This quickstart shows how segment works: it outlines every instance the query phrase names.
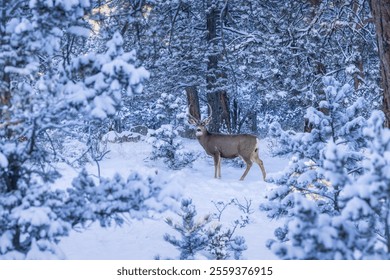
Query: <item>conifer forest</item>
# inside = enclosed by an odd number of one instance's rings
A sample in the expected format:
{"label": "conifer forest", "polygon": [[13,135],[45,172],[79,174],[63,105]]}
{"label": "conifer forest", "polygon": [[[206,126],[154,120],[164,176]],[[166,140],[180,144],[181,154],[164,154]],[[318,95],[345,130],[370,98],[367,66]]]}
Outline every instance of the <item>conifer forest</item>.
{"label": "conifer forest", "polygon": [[390,3],[386,0],[165,0],[0,0],[0,259],[208,259],[212,260],[245,259],[349,260],[390,259]]}

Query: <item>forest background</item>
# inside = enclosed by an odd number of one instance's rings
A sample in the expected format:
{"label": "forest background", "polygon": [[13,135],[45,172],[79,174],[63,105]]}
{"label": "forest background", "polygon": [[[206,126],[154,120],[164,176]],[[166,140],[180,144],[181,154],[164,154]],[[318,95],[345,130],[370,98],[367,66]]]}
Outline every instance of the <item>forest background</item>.
{"label": "forest background", "polygon": [[[91,222],[99,222],[103,226],[123,223],[122,213],[128,213],[133,218],[145,215],[151,210],[164,211],[164,183],[143,174],[131,173],[123,177],[102,178],[99,165],[108,153],[102,139],[110,132],[132,132],[127,138],[114,141],[139,141],[145,135],[153,148],[151,158],[163,160],[167,167],[176,170],[191,165],[197,158],[196,154],[183,148],[179,138],[194,136],[187,122],[187,109],[195,117],[207,116],[207,103],[212,109],[211,132],[250,133],[271,139],[273,156],[285,156],[291,161],[286,169],[267,180],[275,186],[258,208],[270,217],[283,219],[283,225],[275,230],[275,238],[266,245],[279,257],[287,259],[335,259],[390,258],[390,179],[389,175],[390,75],[390,3],[382,0],[238,1],[232,0],[176,1],[82,0],[0,0],[0,257],[5,258],[31,258],[41,251],[43,258],[59,256],[57,244],[74,229],[84,228]],[[181,200],[184,231],[191,232],[189,240],[178,240],[168,235],[166,239],[181,250],[180,258],[194,258],[196,250],[208,250],[210,258],[239,258],[245,246],[243,240],[222,229],[191,228],[194,211],[190,200]],[[56,188],[61,177],[58,161],[78,169],[78,176],[66,190]],[[84,167],[89,161],[99,166],[97,178],[91,176]],[[80,149],[72,150],[68,144],[78,140]]]}

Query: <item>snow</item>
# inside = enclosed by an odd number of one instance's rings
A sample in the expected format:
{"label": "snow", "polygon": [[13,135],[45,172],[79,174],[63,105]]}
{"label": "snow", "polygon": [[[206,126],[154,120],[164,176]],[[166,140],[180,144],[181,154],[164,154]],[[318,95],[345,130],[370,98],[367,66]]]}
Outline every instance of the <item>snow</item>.
{"label": "snow", "polygon": [[17,35],[18,34],[25,32],[30,31],[32,30],[32,26],[30,21],[26,19],[22,19],[22,21],[15,27],[14,31]]}
{"label": "snow", "polygon": [[5,155],[3,155],[0,151],[0,167],[5,169],[5,167],[6,169],[8,165],[8,161]]}
{"label": "snow", "polygon": [[51,211],[49,208],[45,207],[31,207],[29,208],[24,210],[24,209],[17,213],[18,218],[19,217],[18,221],[19,225],[30,224],[34,226],[43,226],[51,223],[50,222],[49,214]]}
{"label": "snow", "polygon": [[90,30],[86,28],[78,26],[72,26],[68,28],[68,32],[74,35],[83,37],[88,38],[88,37],[90,34]]}
{"label": "snow", "polygon": [[[196,160],[192,168],[188,167],[180,170],[169,170],[161,161],[148,159],[152,149],[146,141],[119,143],[108,143],[110,152],[100,164],[102,177],[112,177],[115,173],[119,173],[126,178],[130,173],[135,171],[141,174],[159,173],[168,183],[160,195],[166,199],[173,196],[179,200],[163,201],[170,205],[171,210],[163,212],[150,212],[150,218],[136,219],[128,218],[123,226],[114,226],[103,228],[97,223],[92,224],[86,229],[78,231],[71,231],[70,236],[63,239],[59,245],[67,259],[125,259],[150,260],[158,256],[162,258],[177,258],[180,253],[162,237],[166,234],[176,235],[165,221],[168,217],[175,221],[179,220],[177,213],[180,208],[180,199],[185,198],[191,198],[196,208],[198,219],[210,214],[218,212],[214,203],[223,202],[227,203],[234,198],[245,206],[245,201],[251,201],[250,209],[253,213],[249,215],[250,222],[246,227],[237,229],[237,235],[244,236],[248,249],[243,252],[243,259],[276,259],[275,255],[265,247],[267,240],[273,237],[273,232],[278,222],[269,220],[264,213],[259,210],[259,205],[265,199],[266,191],[274,186],[263,181],[260,169],[254,165],[244,181],[239,181],[245,166],[239,168],[229,165],[228,161],[222,161],[222,179],[214,179],[214,170],[212,158],[206,156],[199,143],[195,140],[182,139],[185,149],[202,152],[202,156]],[[267,172],[271,173],[282,169],[287,163],[286,159],[273,158],[268,155],[266,142],[261,140],[260,149],[260,157],[264,162]],[[231,227],[235,220],[239,219],[243,214],[238,208],[231,205],[222,212],[221,221],[225,227]],[[72,179],[76,175],[76,171],[64,165],[59,166],[64,176],[57,187],[68,188]],[[90,173],[97,174],[97,166],[91,165],[87,167]]]}
{"label": "snow", "polygon": [[12,244],[12,239],[13,235],[12,234],[10,231],[6,231],[3,235],[0,236],[0,253],[3,254],[13,247]]}
{"label": "snow", "polygon": [[362,215],[367,216],[370,212],[371,211],[369,205],[363,200],[357,197],[353,197],[347,204],[343,210],[342,214],[345,219],[352,218],[352,220],[357,220],[361,214]]}
{"label": "snow", "polygon": [[94,108],[91,112],[91,115],[96,118],[103,120],[107,118],[107,115],[113,115],[115,112],[115,103],[110,96],[103,94],[104,95],[96,96],[93,101],[94,103]]}
{"label": "snow", "polygon": [[[46,0],[44,1],[39,1],[39,2],[43,2],[44,5],[50,8],[51,8],[55,5],[61,7],[66,11],[70,11],[73,7],[77,6],[88,7],[90,6],[89,0],[55,0],[57,1],[50,0]],[[35,8],[37,4],[38,4],[38,0],[30,0],[29,7],[31,8]]]}

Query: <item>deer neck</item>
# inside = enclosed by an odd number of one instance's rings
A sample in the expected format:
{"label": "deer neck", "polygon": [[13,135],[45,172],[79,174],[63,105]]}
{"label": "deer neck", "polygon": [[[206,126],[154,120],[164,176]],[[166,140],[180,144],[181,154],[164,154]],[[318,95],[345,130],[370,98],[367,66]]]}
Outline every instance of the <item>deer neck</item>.
{"label": "deer neck", "polygon": [[212,134],[206,130],[204,134],[200,136],[197,136],[197,138],[202,147],[206,149],[208,140],[209,140],[209,138]]}

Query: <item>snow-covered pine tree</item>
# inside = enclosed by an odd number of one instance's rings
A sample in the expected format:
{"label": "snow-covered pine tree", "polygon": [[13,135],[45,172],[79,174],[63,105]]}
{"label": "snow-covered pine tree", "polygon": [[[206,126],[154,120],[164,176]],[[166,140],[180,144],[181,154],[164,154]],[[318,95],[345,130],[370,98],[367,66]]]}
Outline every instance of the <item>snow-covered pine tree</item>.
{"label": "snow-covered pine tree", "polygon": [[324,152],[324,161],[323,172],[330,186],[337,186],[338,211],[331,215],[327,213],[320,213],[319,209],[313,202],[300,197],[301,204],[295,207],[295,218],[290,220],[287,225],[285,240],[290,240],[294,246],[280,246],[277,252],[282,256],[289,258],[344,259],[389,259],[390,238],[389,217],[390,209],[389,198],[388,157],[390,145],[390,133],[388,129],[383,127],[384,117],[382,112],[374,111],[364,127],[362,134],[368,142],[363,152],[364,158],[359,168],[358,174],[348,171],[348,149],[344,146],[330,142]]}
{"label": "snow-covered pine tree", "polygon": [[[62,257],[55,245],[60,236],[66,235],[69,229],[69,224],[61,219],[56,210],[63,201],[63,196],[49,186],[59,177],[59,172],[49,165],[55,155],[48,131],[53,128],[62,129],[66,127],[65,122],[75,116],[75,112],[64,106],[61,89],[58,82],[58,65],[54,58],[60,51],[61,40],[64,33],[80,28],[81,18],[89,8],[89,1],[84,0],[68,2],[64,1],[35,1],[2,2],[2,15],[7,15],[1,22],[0,68],[2,73],[0,83],[0,98],[1,102],[0,117],[1,124],[0,135],[0,151],[2,159],[0,170],[0,237],[1,243],[0,258],[9,258],[41,257],[52,258]],[[35,254],[28,254],[33,249]],[[43,254],[38,254],[38,249]]]}
{"label": "snow-covered pine tree", "polygon": [[368,121],[367,127],[364,130],[364,135],[367,139],[367,143],[366,158],[363,163],[364,174],[356,179],[347,182],[345,187],[341,192],[341,196],[343,203],[343,207],[341,214],[344,223],[349,223],[353,225],[354,238],[343,240],[344,243],[355,245],[351,249],[355,258],[364,259],[390,259],[390,179],[389,175],[390,157],[390,130],[383,126],[385,119],[383,112],[374,111]]}
{"label": "snow-covered pine tree", "polygon": [[92,222],[98,220],[103,226],[113,221],[123,223],[117,213],[128,213],[137,218],[144,216],[147,209],[158,207],[165,196],[159,194],[163,182],[157,182],[152,178],[141,178],[137,175],[130,175],[127,181],[116,175],[113,180],[102,179],[98,185],[83,172],[67,192],[56,190],[55,185],[61,173],[51,164],[57,154],[51,138],[53,131],[60,131],[61,137],[71,132],[72,125],[85,121],[101,121],[110,116],[114,115],[121,103],[122,91],[128,94],[139,93],[142,89],[142,83],[148,75],[146,70],[134,65],[134,53],[123,52],[121,37],[117,33],[107,46],[107,51],[96,55],[92,52],[88,55],[73,59],[68,57],[70,65],[64,62],[62,68],[53,57],[58,57],[64,32],[69,32],[74,36],[86,36],[85,30],[80,25],[90,7],[88,0],[65,1],[50,1],[37,0],[12,2],[1,8],[9,18],[4,22],[1,18],[1,41],[0,68],[6,72],[1,74],[0,149],[0,258],[12,259],[39,258],[47,259],[64,257],[56,245],[74,226],[83,226],[87,220]]}
{"label": "snow-covered pine tree", "polygon": [[178,133],[171,124],[163,125],[158,129],[149,133],[149,137],[148,141],[152,144],[152,150],[150,158],[152,160],[158,159],[162,159],[166,165],[170,168],[175,169],[180,169],[191,164],[192,162],[196,160],[197,156],[195,152],[189,150],[184,147]]}
{"label": "snow-covered pine tree", "polygon": [[178,121],[177,116],[180,111],[184,105],[182,100],[178,97],[170,93],[162,93],[157,100],[153,116],[155,116],[154,125],[163,124],[171,124],[176,127],[178,126]]}
{"label": "snow-covered pine tree", "polygon": [[[123,214],[129,215],[130,218],[140,219],[149,216],[148,211],[162,212],[168,208],[168,200],[170,196],[174,201],[176,199],[167,194],[161,194],[161,191],[167,182],[163,180],[155,173],[148,175],[142,175],[137,172],[131,173],[126,180],[116,173],[112,178],[102,178],[97,184],[84,169],[72,182],[72,187],[67,189],[67,195],[60,212],[61,218],[70,223],[73,227],[77,226],[82,228],[88,223],[96,221],[103,227],[109,226],[113,223],[120,225],[124,224],[124,218]],[[164,199],[166,203],[158,203]]]}
{"label": "snow-covered pine tree", "polygon": [[222,224],[218,224],[210,226],[207,230],[206,233],[208,241],[204,251],[211,255],[207,257],[210,259],[220,260],[235,259],[241,259],[243,251],[247,250],[247,247],[245,239],[243,236],[235,235],[235,231],[238,225],[237,220],[236,223],[232,228],[224,228]]}
{"label": "snow-covered pine tree", "polygon": [[123,49],[123,39],[119,32],[113,34],[112,39],[107,42],[105,51],[97,54],[93,51],[85,55],[74,58],[71,62],[70,66],[65,68],[67,74],[64,78],[64,90],[69,104],[79,109],[84,113],[89,115],[93,118],[103,120],[114,115],[121,104],[123,94],[130,96],[142,92],[144,81],[149,78],[149,72],[143,67],[135,67],[136,55],[134,51],[126,53]]}
{"label": "snow-covered pine tree", "polygon": [[[361,164],[364,157],[362,150],[366,144],[362,131],[367,122],[361,114],[364,104],[361,98],[353,100],[352,89],[348,84],[342,86],[333,78],[329,77],[323,80],[326,99],[320,102],[320,109],[309,108],[306,115],[312,125],[312,131],[305,133],[292,133],[282,131],[277,123],[272,126],[271,134],[280,140],[280,145],[276,152],[280,154],[289,154],[292,158],[286,170],[270,180],[279,186],[269,193],[267,202],[260,207],[268,212],[268,216],[273,218],[286,217],[286,223],[284,227],[276,230],[275,235],[278,239],[269,243],[270,248],[281,258],[326,258],[352,258],[353,254],[345,248],[345,244],[337,245],[337,234],[345,233],[344,235],[352,233],[348,229],[352,227],[351,223],[343,224],[340,219],[332,218],[340,215],[343,204],[340,198],[340,193],[347,183],[362,172]],[[317,230],[322,227],[322,231]]]}
{"label": "snow-covered pine tree", "polygon": [[65,200],[64,192],[53,190],[47,185],[42,184],[42,182],[32,179],[26,186],[19,181],[17,190],[13,191],[5,191],[2,187],[0,190],[2,194],[0,197],[1,212],[0,221],[0,259],[56,259],[65,257],[57,244],[63,236],[68,235],[72,225],[61,217],[61,208]]}
{"label": "snow-covered pine tree", "polygon": [[175,236],[170,234],[165,234],[164,239],[177,248],[180,252],[180,259],[194,259],[203,255],[209,259],[224,260],[233,258],[239,260],[242,256],[242,252],[246,250],[247,246],[243,237],[235,234],[236,228],[243,225],[238,221],[235,222],[232,228],[224,228],[221,223],[211,223],[213,219],[209,214],[198,220],[195,220],[197,213],[191,199],[183,199],[181,203],[181,212],[177,214],[181,217],[181,222],[174,223],[172,219],[169,218],[166,220],[167,224],[180,234],[181,239],[179,239]]}
{"label": "snow-covered pine tree", "polygon": [[203,217],[197,221],[195,220],[197,213],[195,207],[192,203],[192,199],[182,199],[181,204],[181,212],[177,214],[181,217],[181,222],[175,223],[172,219],[168,218],[166,219],[166,223],[170,226],[176,231],[180,234],[181,239],[179,239],[173,235],[169,234],[164,234],[164,240],[168,242],[177,248],[181,252],[179,257],[181,260],[190,259],[194,259],[197,253],[201,251],[206,247],[208,243],[208,239],[205,233],[205,226],[211,221],[209,215]]}
{"label": "snow-covered pine tree", "polygon": [[87,148],[91,159],[97,163],[101,160],[105,153],[100,144],[104,134],[106,134],[112,125],[121,106],[124,97],[130,97],[143,91],[143,84],[149,77],[149,72],[143,67],[135,67],[136,56],[135,51],[125,52],[123,48],[124,41],[119,32],[116,32],[106,44],[105,50],[100,53],[96,53],[93,50],[82,56],[78,56],[71,60],[69,65],[64,68],[64,75],[62,76],[63,90],[67,106],[74,109],[79,112],[89,116],[85,121],[83,125],[84,133],[88,135]]}

